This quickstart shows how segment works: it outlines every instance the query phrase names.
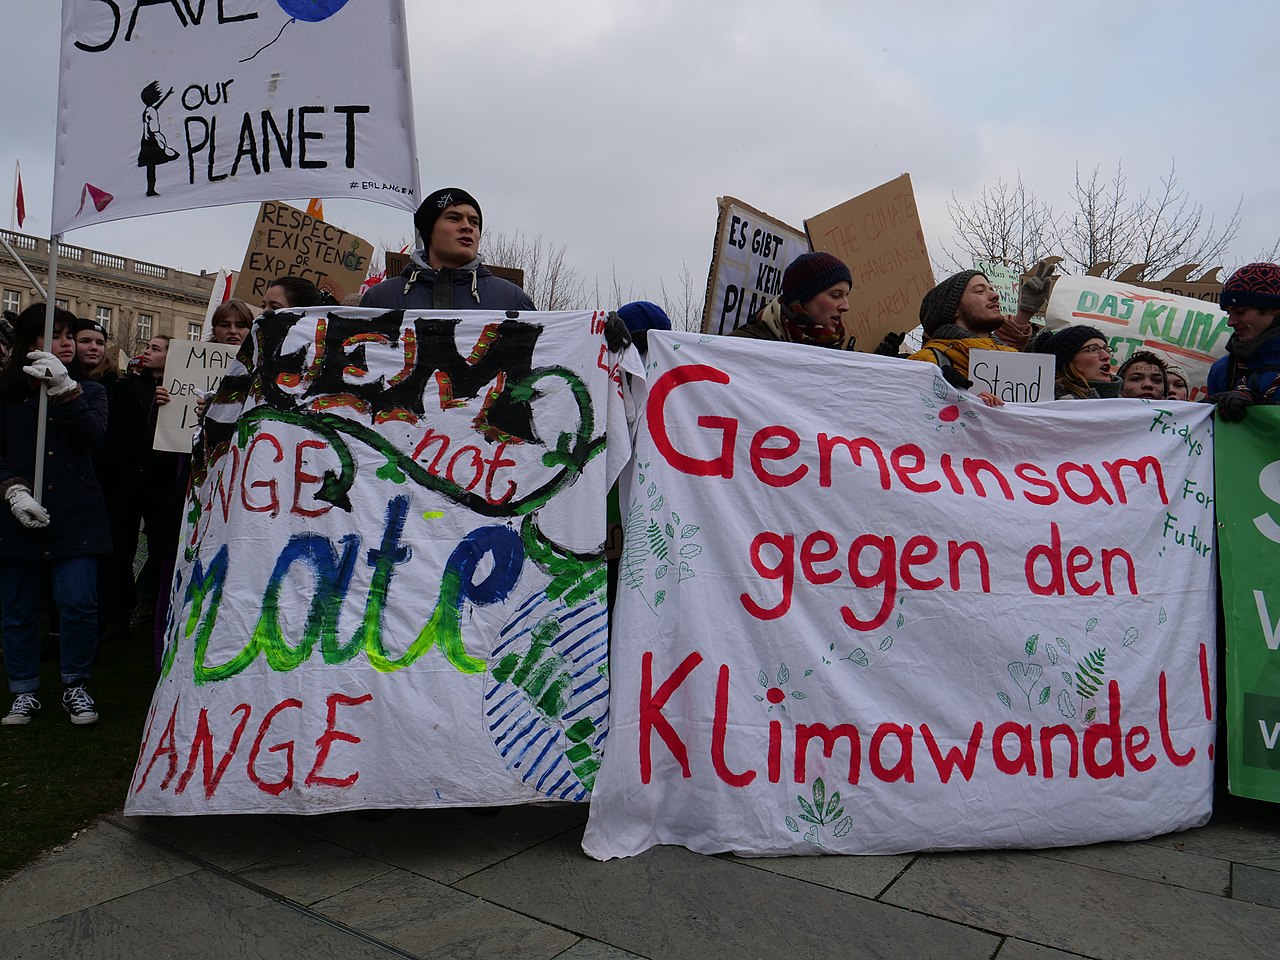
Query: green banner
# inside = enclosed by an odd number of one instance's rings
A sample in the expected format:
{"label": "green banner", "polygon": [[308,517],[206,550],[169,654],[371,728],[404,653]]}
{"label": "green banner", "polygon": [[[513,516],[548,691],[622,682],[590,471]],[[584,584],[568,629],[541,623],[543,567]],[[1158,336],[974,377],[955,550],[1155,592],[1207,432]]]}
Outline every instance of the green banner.
{"label": "green banner", "polygon": [[1230,793],[1280,803],[1280,407],[1254,407],[1242,423],[1217,423],[1215,441],[1215,481],[1227,649],[1227,716]]}

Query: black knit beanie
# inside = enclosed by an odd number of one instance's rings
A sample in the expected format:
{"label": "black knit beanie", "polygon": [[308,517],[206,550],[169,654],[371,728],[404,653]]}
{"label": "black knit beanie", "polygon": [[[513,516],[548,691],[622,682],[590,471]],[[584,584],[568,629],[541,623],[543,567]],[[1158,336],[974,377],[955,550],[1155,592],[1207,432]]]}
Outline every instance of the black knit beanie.
{"label": "black knit beanie", "polygon": [[453,187],[440,189],[427,196],[417,209],[414,216],[414,223],[425,247],[429,246],[430,236],[436,220],[447,207],[460,204],[468,204],[475,208],[482,225],[483,217],[480,206],[473,196],[460,188]]}
{"label": "black knit beanie", "polygon": [[972,278],[984,274],[976,270],[966,270],[955,274],[940,283],[927,293],[922,300],[920,308],[920,321],[926,338],[932,336],[941,326],[956,322],[958,308],[966,287]]}
{"label": "black knit beanie", "polygon": [[810,252],[797,257],[785,270],[782,278],[781,299],[783,304],[803,303],[843,281],[852,285],[852,278],[849,268],[841,260],[830,254],[822,252]]}
{"label": "black knit beanie", "polygon": [[1084,325],[1072,325],[1053,332],[1047,332],[1037,336],[1034,342],[1028,348],[1028,352],[1045,353],[1055,357],[1055,371],[1060,374],[1071,362],[1074,357],[1089,340],[1098,339],[1108,343],[1108,337],[1095,327]]}

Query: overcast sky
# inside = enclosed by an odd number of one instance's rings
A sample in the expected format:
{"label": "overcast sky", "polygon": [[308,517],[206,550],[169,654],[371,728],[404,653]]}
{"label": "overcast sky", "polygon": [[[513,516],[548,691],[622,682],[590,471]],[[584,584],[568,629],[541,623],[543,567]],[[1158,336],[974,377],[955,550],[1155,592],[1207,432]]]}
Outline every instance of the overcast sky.
{"label": "overcast sky", "polygon": [[[1242,228],[1226,265],[1251,259],[1280,239],[1280,128],[1274,43],[1280,32],[1280,5],[1257,0],[1031,3],[931,0],[884,2],[797,0],[481,0],[451,4],[406,0],[422,187],[463,186],[482,203],[486,229],[523,230],[562,245],[589,286],[609,290],[615,273],[625,295],[658,299],[661,279],[672,289],[684,263],[702,291],[713,245],[717,196],[729,194],[799,227],[804,219],[907,171],[912,177],[931,255],[937,260],[950,233],[945,202],[972,199],[990,182],[1020,176],[1043,198],[1065,206],[1075,167],[1112,169],[1121,160],[1134,188],[1155,184],[1175,160],[1180,181],[1207,210],[1226,218],[1243,197]],[[60,16],[57,0],[6,0],[0,7],[0,32],[5,38],[0,179],[11,179],[14,160],[21,160],[28,214],[25,233],[48,233],[51,201]],[[240,264],[257,207],[254,203],[89,226],[66,235],[74,243],[194,271]],[[327,219],[380,245],[411,236],[410,216],[392,208],[349,200],[326,203]]]}

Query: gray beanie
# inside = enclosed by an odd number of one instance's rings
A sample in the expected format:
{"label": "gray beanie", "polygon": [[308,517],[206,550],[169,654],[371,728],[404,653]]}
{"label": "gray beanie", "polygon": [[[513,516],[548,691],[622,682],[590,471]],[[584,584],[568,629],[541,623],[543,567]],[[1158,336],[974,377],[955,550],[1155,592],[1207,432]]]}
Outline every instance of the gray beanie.
{"label": "gray beanie", "polygon": [[985,275],[976,270],[966,270],[955,274],[938,284],[923,297],[920,308],[920,320],[926,339],[934,335],[939,328],[946,324],[955,323],[960,302],[968,283],[974,276]]}

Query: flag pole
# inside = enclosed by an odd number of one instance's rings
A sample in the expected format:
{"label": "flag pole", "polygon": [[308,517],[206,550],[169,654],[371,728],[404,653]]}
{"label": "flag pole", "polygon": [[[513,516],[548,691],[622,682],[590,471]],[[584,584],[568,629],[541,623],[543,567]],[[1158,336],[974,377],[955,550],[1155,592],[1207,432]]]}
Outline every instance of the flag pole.
{"label": "flag pole", "polygon": [[[48,412],[48,399],[47,388],[42,380],[39,393],[37,419],[37,429],[33,483],[34,487],[32,493],[37,503],[43,505],[44,474],[46,457],[44,451],[46,441]],[[48,292],[46,299],[44,338],[44,350],[51,352],[54,327],[54,321],[56,281],[59,250],[62,233],[50,237],[49,276]]]}

